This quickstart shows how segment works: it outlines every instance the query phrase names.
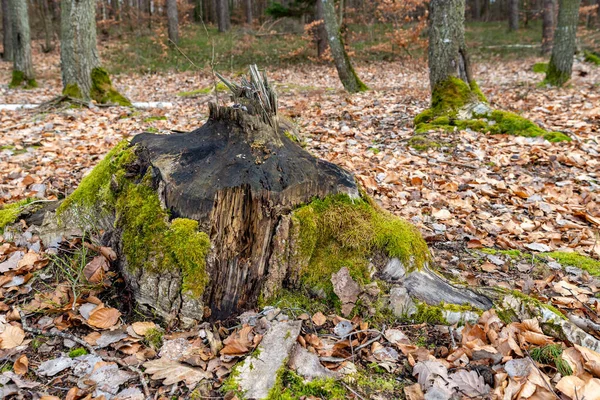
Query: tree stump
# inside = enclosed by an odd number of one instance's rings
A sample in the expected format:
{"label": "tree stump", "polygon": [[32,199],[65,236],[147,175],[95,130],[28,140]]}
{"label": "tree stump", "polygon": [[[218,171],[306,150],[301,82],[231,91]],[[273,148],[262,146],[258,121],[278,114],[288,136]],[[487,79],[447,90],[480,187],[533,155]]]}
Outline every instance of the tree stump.
{"label": "tree stump", "polygon": [[115,147],[60,206],[56,213],[63,226],[76,224],[88,229],[105,229],[104,239],[119,253],[118,263],[139,304],[149,306],[166,319],[179,318],[185,323],[206,318],[227,318],[276,297],[283,289],[301,290],[335,302],[331,276],[345,266],[361,286],[379,279],[399,280],[399,271],[420,270],[431,262],[427,246],[416,229],[406,222],[378,208],[360,189],[350,173],[333,164],[314,157],[298,144],[289,126],[277,116],[277,98],[266,79],[253,67],[250,80],[243,80],[241,86],[225,81],[232,91],[233,107],[210,104],[210,115],[206,124],[191,133],[164,135],[144,133]]}

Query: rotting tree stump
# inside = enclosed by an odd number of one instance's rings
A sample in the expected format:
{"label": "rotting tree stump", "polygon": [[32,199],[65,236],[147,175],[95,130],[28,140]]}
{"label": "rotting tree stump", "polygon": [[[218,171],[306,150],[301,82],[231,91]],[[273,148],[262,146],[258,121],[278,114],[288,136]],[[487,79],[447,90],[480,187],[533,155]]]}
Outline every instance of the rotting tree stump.
{"label": "rotting tree stump", "polygon": [[480,308],[492,307],[489,300],[466,289],[456,289],[427,270],[430,258],[427,246],[416,229],[406,222],[378,208],[358,187],[352,174],[333,164],[315,157],[301,147],[291,132],[291,126],[278,118],[276,94],[255,67],[251,67],[251,77],[239,86],[224,80],[232,92],[233,107],[210,104],[210,115],[206,124],[191,133],[164,135],[144,133],[116,146],[55,212],[59,225],[106,231],[102,239],[117,251],[119,265],[139,304],[149,307],[168,320],[178,318],[186,324],[206,318],[222,319],[235,315],[276,297],[282,289],[301,290],[329,300],[334,296],[330,276],[346,266],[357,283],[364,285],[379,279],[395,284],[404,279],[410,283],[409,292],[426,302],[435,291],[435,304],[447,297],[454,303],[467,303]]}

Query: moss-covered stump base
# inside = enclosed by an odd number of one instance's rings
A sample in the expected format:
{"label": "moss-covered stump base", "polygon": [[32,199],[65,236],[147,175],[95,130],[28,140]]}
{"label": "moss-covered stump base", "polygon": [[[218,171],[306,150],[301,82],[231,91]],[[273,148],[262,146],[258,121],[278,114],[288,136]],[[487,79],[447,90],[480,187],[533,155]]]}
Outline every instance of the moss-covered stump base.
{"label": "moss-covered stump base", "polygon": [[494,134],[504,134],[531,137],[543,137],[550,142],[571,141],[570,137],[560,132],[550,132],[543,129],[533,122],[515,113],[491,109],[482,93],[474,81],[469,84],[457,78],[449,78],[446,82],[440,83],[433,89],[431,107],[418,114],[414,120],[416,134],[421,135],[433,130],[443,129],[449,131],[470,129],[478,132]]}
{"label": "moss-covered stump base", "polygon": [[77,99],[92,100],[99,104],[111,104],[132,107],[132,102],[116,90],[112,84],[109,74],[103,67],[97,67],[92,70],[90,76],[91,86],[90,93],[84,94],[79,86],[76,82],[67,83],[63,90],[62,95],[72,99]]}
{"label": "moss-covered stump base", "polygon": [[30,89],[37,88],[38,86],[37,82],[34,78],[30,78],[26,76],[24,72],[20,71],[14,70],[12,74],[12,78],[9,84],[9,88],[17,88]]}

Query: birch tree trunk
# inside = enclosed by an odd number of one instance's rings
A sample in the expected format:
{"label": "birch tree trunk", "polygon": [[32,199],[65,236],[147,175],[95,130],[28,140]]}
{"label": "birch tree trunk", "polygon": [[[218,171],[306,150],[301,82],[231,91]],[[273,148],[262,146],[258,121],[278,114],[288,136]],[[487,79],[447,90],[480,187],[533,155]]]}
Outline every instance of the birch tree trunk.
{"label": "birch tree trunk", "polygon": [[8,61],[13,61],[13,50],[12,25],[11,20],[9,16],[10,12],[9,0],[1,0],[2,12],[3,43],[3,60]]}
{"label": "birch tree trunk", "polygon": [[179,33],[178,30],[178,15],[177,0],[167,0],[167,6],[168,28],[168,36],[171,42],[178,44]]}
{"label": "birch tree trunk", "polygon": [[510,0],[509,3],[509,30],[511,31],[515,31],[519,29],[519,0]]}
{"label": "birch tree trunk", "polygon": [[12,79],[9,86],[14,87],[24,86],[26,88],[38,87],[34,75],[31,53],[31,48],[30,31],[27,2],[26,0],[9,0],[10,16],[12,23],[12,28],[13,56],[14,58]]}
{"label": "birch tree trunk", "polygon": [[561,86],[571,78],[573,60],[576,48],[576,37],[579,12],[580,0],[559,0],[559,9],[557,25],[554,35],[554,40],[551,58],[549,63],[545,81],[554,86]]}
{"label": "birch tree trunk", "polygon": [[231,26],[230,21],[229,0],[217,0],[217,18],[218,28],[219,32],[225,32],[229,30]]}
{"label": "birch tree trunk", "polygon": [[368,90],[367,86],[363,83],[357,75],[351,63],[344,46],[336,15],[334,1],[332,0],[318,0],[322,2],[323,14],[324,23],[332,56],[340,79],[345,89],[351,93]]}
{"label": "birch tree trunk", "polygon": [[110,78],[106,70],[102,68],[97,49],[97,44],[95,14],[95,8],[96,4],[94,0],[64,0],[61,5],[61,68],[63,87],[63,95],[88,101],[93,100],[99,103],[113,103],[130,106],[130,102],[113,88]]}
{"label": "birch tree trunk", "polygon": [[550,53],[552,49],[554,29],[554,22],[555,0],[543,0],[543,13],[542,24],[543,28],[542,45],[542,54],[546,55]]}

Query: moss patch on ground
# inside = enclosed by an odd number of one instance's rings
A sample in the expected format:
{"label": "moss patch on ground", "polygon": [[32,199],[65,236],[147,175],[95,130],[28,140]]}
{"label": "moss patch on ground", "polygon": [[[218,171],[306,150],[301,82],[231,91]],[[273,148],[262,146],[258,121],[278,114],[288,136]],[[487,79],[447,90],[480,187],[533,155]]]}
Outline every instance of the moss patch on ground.
{"label": "moss patch on ground", "polygon": [[535,63],[532,67],[532,71],[538,73],[546,73],[548,68],[548,63],[545,63],[541,62],[539,63]]}
{"label": "moss patch on ground", "polygon": [[349,394],[347,390],[341,383],[331,379],[315,379],[309,382],[305,382],[303,378],[288,368],[283,367],[278,371],[275,386],[270,390],[266,400],[298,400],[308,398],[318,398],[336,400],[343,400],[347,398]]}
{"label": "moss patch on ground", "polygon": [[182,291],[196,298],[201,297],[208,282],[208,276],[205,269],[205,260],[210,248],[210,242],[207,234],[198,230],[198,222],[190,219],[178,218],[171,220],[168,212],[164,210],[153,186],[150,167],[143,177],[128,177],[125,168],[136,161],[135,149],[129,146],[128,141],[122,141],[84,178],[76,190],[65,199],[56,212],[60,219],[66,212],[71,221],[74,217],[83,226],[95,226],[94,222],[104,215],[116,214],[116,227],[122,231],[123,252],[129,268],[134,271],[141,268],[154,272],[159,272],[174,268],[180,268],[183,277]]}
{"label": "moss patch on ground", "polygon": [[[190,91],[185,91],[177,93],[177,96],[184,97],[194,97],[199,95],[203,95],[212,93],[215,89],[214,85],[208,87],[194,90]],[[228,91],[228,89],[222,82],[218,82],[216,86],[216,90],[219,92],[223,92]]]}
{"label": "moss patch on ground", "polygon": [[[430,139],[424,135],[416,135],[411,137],[408,142],[409,146],[418,151],[426,151],[430,149],[437,149],[443,146],[439,143]],[[429,124],[420,124],[420,129],[417,130],[417,133],[421,133],[422,130],[425,129],[425,132],[435,128]]]}
{"label": "moss patch on ground", "polygon": [[554,259],[559,263],[564,266],[570,266],[574,267],[579,268],[586,271],[591,275],[595,276],[600,277],[600,261],[594,259],[574,252],[559,252],[555,252],[543,253],[542,255],[550,257]]}
{"label": "moss patch on ground", "polygon": [[306,261],[300,266],[300,282],[310,288],[321,288],[328,294],[332,293],[331,275],[344,267],[348,268],[351,276],[360,284],[366,284],[371,281],[370,258],[379,251],[390,257],[397,257],[409,269],[420,268],[430,260],[430,254],[426,244],[417,229],[407,222],[380,209],[366,198],[351,198],[346,195],[335,195],[322,199],[318,199],[295,210],[293,214],[294,222],[299,226],[299,258]]}
{"label": "moss patch on ground", "polygon": [[9,88],[16,88],[21,87],[24,89],[30,89],[39,87],[36,81],[34,78],[28,79],[25,75],[25,73],[21,71],[13,70],[11,80],[9,84]]}
{"label": "moss patch on ground", "polygon": [[590,51],[584,51],[584,60],[587,62],[600,66],[600,54],[595,53]]}
{"label": "moss patch on ground", "polygon": [[3,233],[5,227],[10,224],[14,223],[23,211],[27,205],[33,201],[33,199],[25,199],[14,203],[6,204],[0,207],[0,233]]}

